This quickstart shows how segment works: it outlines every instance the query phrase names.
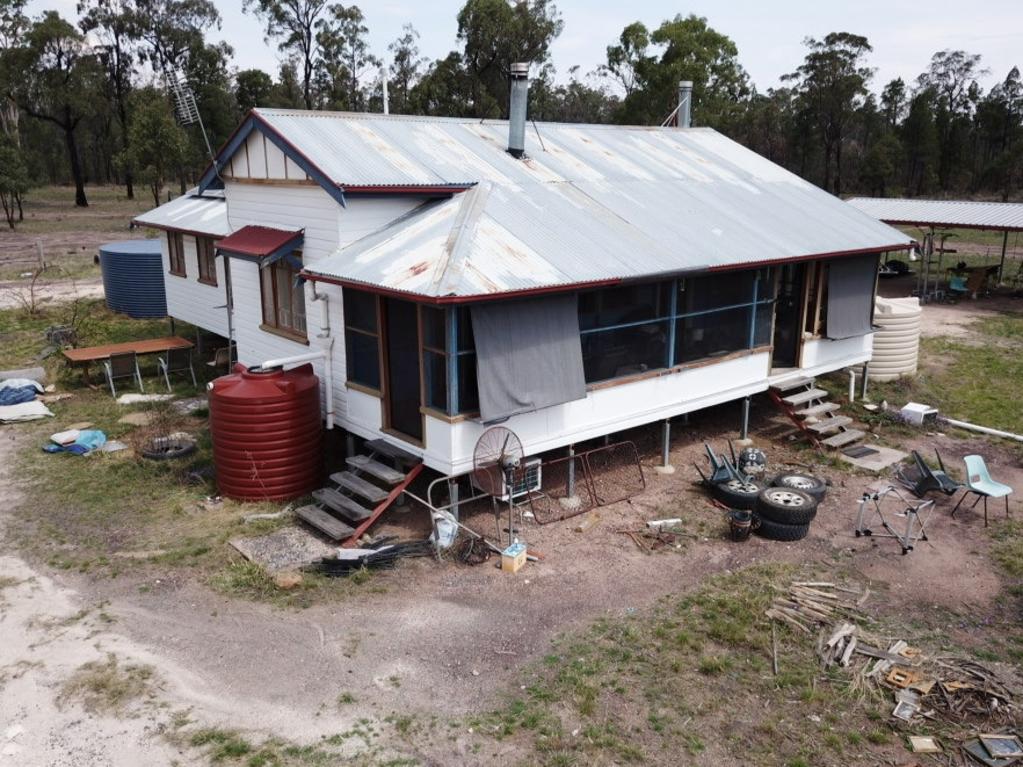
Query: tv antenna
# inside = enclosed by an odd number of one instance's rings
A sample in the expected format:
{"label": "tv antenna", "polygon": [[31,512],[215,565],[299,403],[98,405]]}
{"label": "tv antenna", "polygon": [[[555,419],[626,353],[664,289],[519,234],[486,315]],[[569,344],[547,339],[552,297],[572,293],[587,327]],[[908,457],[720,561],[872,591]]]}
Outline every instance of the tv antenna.
{"label": "tv antenna", "polygon": [[183,126],[198,124],[210,158],[216,168],[215,158],[201,116],[195,97],[187,81],[172,67],[166,67],[164,71],[165,82],[174,102],[174,111],[178,123]]}

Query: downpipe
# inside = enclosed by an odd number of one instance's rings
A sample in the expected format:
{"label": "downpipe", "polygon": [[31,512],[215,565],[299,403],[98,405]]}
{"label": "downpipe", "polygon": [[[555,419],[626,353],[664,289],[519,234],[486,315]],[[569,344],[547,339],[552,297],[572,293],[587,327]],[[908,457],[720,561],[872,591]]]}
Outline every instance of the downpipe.
{"label": "downpipe", "polygon": [[317,293],[313,284],[313,300],[321,303],[321,332],[317,337],[323,339],[329,339],[326,348],[297,355],[273,359],[262,362],[257,368],[265,370],[277,367],[288,367],[322,359],[325,385],[326,414],[325,418],[327,430],[333,430],[335,420],[333,378],[333,348],[335,340],[330,331],[329,318],[329,299],[327,295],[322,293]]}
{"label": "downpipe", "polygon": [[939,415],[938,420],[951,426],[962,429],[988,435],[1014,440],[1018,442],[1023,442],[1023,435],[1016,434],[1008,432],[953,419]]}

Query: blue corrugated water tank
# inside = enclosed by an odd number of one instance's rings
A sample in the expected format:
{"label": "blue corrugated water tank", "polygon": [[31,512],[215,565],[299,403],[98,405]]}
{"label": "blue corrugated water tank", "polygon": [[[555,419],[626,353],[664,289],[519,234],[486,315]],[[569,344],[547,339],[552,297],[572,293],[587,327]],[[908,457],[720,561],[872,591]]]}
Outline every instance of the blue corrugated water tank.
{"label": "blue corrugated water tank", "polygon": [[140,239],[108,243],[99,247],[100,263],[107,306],[114,311],[121,312],[135,318],[164,317],[167,313],[160,239]]}

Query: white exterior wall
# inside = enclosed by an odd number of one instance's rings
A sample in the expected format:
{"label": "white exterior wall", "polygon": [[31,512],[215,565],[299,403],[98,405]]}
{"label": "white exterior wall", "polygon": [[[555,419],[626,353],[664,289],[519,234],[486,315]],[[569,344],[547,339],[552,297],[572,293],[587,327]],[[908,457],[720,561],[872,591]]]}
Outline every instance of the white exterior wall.
{"label": "white exterior wall", "polygon": [[182,234],[184,249],[186,278],[170,274],[168,236],[164,232],[161,236],[161,248],[168,315],[197,326],[207,331],[226,337],[228,333],[226,308],[218,308],[226,305],[223,258],[216,258],[217,287],[198,282],[199,270],[195,236]]}
{"label": "white exterior wall", "polygon": [[800,375],[807,376],[815,376],[868,361],[872,353],[873,333],[839,340],[821,338],[808,339],[804,341],[801,358]]}
{"label": "white exterior wall", "polygon": [[[334,253],[337,249],[376,230],[420,204],[421,200],[413,198],[359,198],[348,200],[345,208],[318,186],[276,186],[249,184],[227,181],[226,186],[229,222],[233,231],[247,225],[305,229],[302,256],[303,264],[311,264]],[[239,361],[247,365],[255,365],[267,360],[323,350],[331,354],[335,417],[340,418],[346,413],[345,365],[342,300],[340,287],[319,283],[305,283],[305,293],[308,345],[261,329],[262,310],[259,268],[255,262],[233,257],[230,265],[234,305],[233,323]],[[313,363],[321,382],[321,402],[326,402],[324,365],[318,361]],[[323,302],[313,300],[314,291],[327,299],[326,317],[323,310]],[[268,143],[268,156],[277,148]]]}
{"label": "white exterior wall", "polygon": [[[718,363],[589,391],[585,399],[510,418],[504,425],[516,432],[522,441],[527,454],[534,454],[730,401],[766,390],[770,354],[760,353],[732,359]],[[410,452],[421,455],[430,467],[447,474],[461,474],[471,469],[473,448],[486,426],[475,420],[452,422],[426,416],[425,449],[376,432],[381,427],[381,401],[375,396],[353,391],[349,395],[349,411],[344,420],[345,427],[364,437],[382,437]]]}

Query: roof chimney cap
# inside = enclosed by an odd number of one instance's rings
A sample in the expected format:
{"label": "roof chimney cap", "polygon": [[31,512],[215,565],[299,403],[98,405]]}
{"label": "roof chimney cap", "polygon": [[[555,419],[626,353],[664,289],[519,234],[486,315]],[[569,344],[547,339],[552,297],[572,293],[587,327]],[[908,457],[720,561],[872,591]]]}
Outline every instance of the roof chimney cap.
{"label": "roof chimney cap", "polygon": [[679,89],[693,89],[693,81],[689,80],[683,80],[679,82]]}
{"label": "roof chimney cap", "polygon": [[529,62],[517,62],[510,65],[510,73],[512,78],[527,78],[529,74]]}

